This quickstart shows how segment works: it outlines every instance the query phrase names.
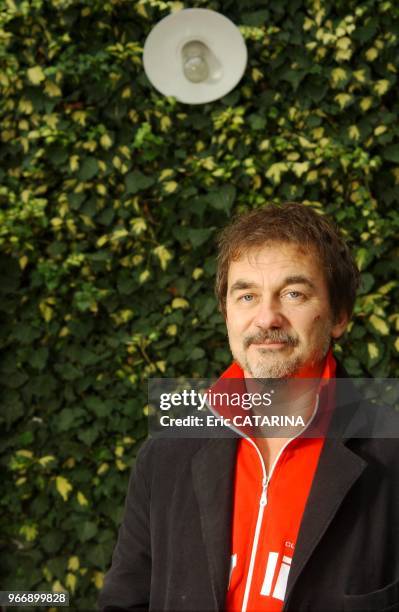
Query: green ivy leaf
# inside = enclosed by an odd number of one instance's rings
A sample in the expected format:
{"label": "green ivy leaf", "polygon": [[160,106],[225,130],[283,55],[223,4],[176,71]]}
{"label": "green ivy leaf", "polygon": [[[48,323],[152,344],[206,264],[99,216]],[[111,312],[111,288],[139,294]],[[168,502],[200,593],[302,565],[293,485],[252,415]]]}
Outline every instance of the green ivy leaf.
{"label": "green ivy leaf", "polygon": [[126,193],[129,194],[134,194],[142,190],[146,189],[154,184],[154,179],[151,177],[146,175],[139,171],[136,170],[126,175],[125,181]]}
{"label": "green ivy leaf", "polygon": [[98,530],[97,526],[94,522],[90,521],[85,521],[81,527],[80,536],[82,542],[86,542],[91,539],[96,535]]}
{"label": "green ivy leaf", "polygon": [[79,170],[78,175],[79,179],[83,181],[87,181],[95,177],[98,173],[98,165],[97,160],[93,157],[86,157],[83,161]]}
{"label": "green ivy leaf", "polygon": [[213,233],[213,229],[187,229],[187,235],[189,240],[194,248],[197,248],[205,243]]}
{"label": "green ivy leaf", "polygon": [[399,163],[399,144],[395,144],[391,145],[385,146],[382,152],[383,157],[388,161]]}
{"label": "green ivy leaf", "polygon": [[210,192],[207,197],[208,201],[214,209],[225,211],[223,212],[228,213],[233,205],[236,195],[236,189],[230,185],[226,185],[222,187],[217,191]]}
{"label": "green ivy leaf", "polygon": [[378,316],[374,314],[370,316],[369,321],[374,330],[378,332],[379,335],[384,335],[384,336],[389,334],[389,326],[385,320]]}

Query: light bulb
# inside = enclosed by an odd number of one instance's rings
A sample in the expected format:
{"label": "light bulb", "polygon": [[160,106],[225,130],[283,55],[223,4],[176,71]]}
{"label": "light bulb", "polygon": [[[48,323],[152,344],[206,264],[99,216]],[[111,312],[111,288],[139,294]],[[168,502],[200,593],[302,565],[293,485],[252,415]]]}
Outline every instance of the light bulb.
{"label": "light bulb", "polygon": [[209,67],[205,56],[208,49],[206,45],[199,41],[192,41],[185,44],[182,50],[183,64],[183,71],[185,76],[190,82],[197,83],[205,81],[209,75]]}

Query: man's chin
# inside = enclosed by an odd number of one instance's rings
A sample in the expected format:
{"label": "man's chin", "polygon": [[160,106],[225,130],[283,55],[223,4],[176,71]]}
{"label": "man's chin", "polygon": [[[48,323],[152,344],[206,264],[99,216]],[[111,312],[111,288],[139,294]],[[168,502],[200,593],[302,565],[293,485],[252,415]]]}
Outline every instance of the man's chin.
{"label": "man's chin", "polygon": [[252,378],[261,379],[268,379],[268,378],[285,380],[294,377],[299,372],[301,364],[299,360],[294,360],[290,361],[284,360],[275,360],[274,363],[248,363],[248,368],[246,368]]}

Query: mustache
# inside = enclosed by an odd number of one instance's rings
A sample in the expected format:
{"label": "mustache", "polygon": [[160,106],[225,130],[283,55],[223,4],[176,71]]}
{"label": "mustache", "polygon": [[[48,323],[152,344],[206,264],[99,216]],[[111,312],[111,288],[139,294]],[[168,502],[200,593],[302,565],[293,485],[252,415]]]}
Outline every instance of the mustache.
{"label": "mustache", "polygon": [[253,335],[249,336],[244,339],[244,347],[247,348],[252,344],[261,344],[266,342],[285,343],[291,346],[297,346],[298,342],[298,338],[290,335],[285,332],[281,330],[270,330],[266,331],[260,331]]}

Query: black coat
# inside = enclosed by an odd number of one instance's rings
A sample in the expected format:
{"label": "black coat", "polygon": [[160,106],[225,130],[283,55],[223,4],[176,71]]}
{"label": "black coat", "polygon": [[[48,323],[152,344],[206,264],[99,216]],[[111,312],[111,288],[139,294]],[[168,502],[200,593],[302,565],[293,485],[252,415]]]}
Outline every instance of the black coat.
{"label": "black coat", "polygon": [[[99,599],[99,607],[109,612],[114,609],[184,611],[223,610],[227,588],[231,550],[231,525],[237,439],[148,440],[140,451],[130,479],[124,516],[112,562]],[[288,580],[284,611],[296,612],[377,611],[399,611],[399,442],[397,438],[360,438],[376,415],[367,403],[355,401],[336,408],[331,427],[337,425],[341,435],[326,438],[303,517]],[[394,418],[390,425],[399,432],[399,419]],[[346,375],[342,369],[337,369],[337,378]]]}

